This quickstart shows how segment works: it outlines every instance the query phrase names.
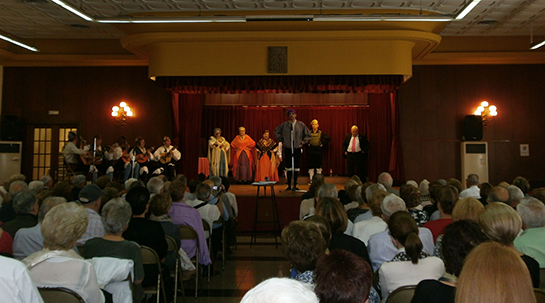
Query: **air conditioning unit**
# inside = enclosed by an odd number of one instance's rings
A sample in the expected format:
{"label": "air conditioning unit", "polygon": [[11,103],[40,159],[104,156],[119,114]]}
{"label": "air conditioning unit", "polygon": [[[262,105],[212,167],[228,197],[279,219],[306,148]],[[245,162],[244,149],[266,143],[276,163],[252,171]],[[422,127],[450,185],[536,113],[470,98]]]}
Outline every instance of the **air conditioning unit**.
{"label": "air conditioning unit", "polygon": [[21,173],[21,166],[22,142],[16,141],[0,141],[0,178],[6,182],[12,174],[17,174]]}
{"label": "air conditioning unit", "polygon": [[461,166],[462,180],[465,180],[469,174],[478,174],[480,183],[489,182],[488,163],[488,149],[487,142],[462,142],[461,149]]}

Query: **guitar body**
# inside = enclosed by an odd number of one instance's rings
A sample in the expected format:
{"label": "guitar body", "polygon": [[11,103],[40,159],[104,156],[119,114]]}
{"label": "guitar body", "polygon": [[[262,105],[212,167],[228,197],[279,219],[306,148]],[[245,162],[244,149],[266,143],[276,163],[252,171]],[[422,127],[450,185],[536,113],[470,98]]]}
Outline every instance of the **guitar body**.
{"label": "guitar body", "polygon": [[173,145],[169,152],[161,153],[160,158],[161,159],[159,159],[162,164],[167,164],[171,162],[172,160],[172,152],[178,147],[174,146]]}

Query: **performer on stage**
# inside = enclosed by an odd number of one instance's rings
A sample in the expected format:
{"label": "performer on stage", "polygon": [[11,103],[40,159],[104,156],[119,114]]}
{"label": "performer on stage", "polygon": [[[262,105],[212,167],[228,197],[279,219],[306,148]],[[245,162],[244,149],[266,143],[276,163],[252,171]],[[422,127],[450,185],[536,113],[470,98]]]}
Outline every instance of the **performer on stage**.
{"label": "performer on stage", "polygon": [[129,146],[126,141],[125,136],[120,136],[116,142],[111,146],[109,151],[105,151],[105,159],[109,162],[109,166],[106,173],[110,178],[110,180],[113,180],[113,171],[123,171],[125,166],[130,164],[124,162],[122,159],[123,154],[128,150]]}
{"label": "performer on stage", "polygon": [[81,160],[81,155],[87,154],[87,151],[77,147],[78,136],[73,132],[70,131],[68,134],[68,141],[63,149],[63,154],[66,164],[69,165],[72,170],[85,173],[85,174],[89,172],[89,165],[84,165]]}
{"label": "performer on stage", "polygon": [[234,152],[232,162],[233,175],[236,181],[244,183],[252,181],[254,162],[254,154],[255,142],[250,136],[246,135],[246,130],[242,125],[239,129],[239,133],[231,143],[231,146]]}
{"label": "performer on stage", "polygon": [[214,135],[209,138],[208,145],[208,157],[210,168],[210,176],[228,176],[228,169],[230,154],[230,144],[225,138],[221,136],[221,129],[217,127],[214,131]]}
{"label": "performer on stage", "polygon": [[[104,149],[101,144],[102,143],[102,139],[101,135],[96,135],[93,140],[90,144],[84,146],[84,151],[88,152],[86,157],[81,159],[85,162],[83,164],[94,165],[97,170],[99,176],[106,174],[107,169],[109,165],[108,161],[104,160]],[[94,177],[93,178],[94,180],[97,174],[93,173]]]}
{"label": "performer on stage", "polygon": [[311,137],[309,143],[307,163],[310,181],[311,182],[315,172],[322,175],[322,149],[323,145],[327,145],[331,141],[331,137],[319,130],[318,131],[319,126],[318,122],[315,118],[311,123],[312,130],[310,132]]}
{"label": "performer on stage", "polygon": [[355,169],[357,170],[357,174],[364,183],[367,179],[367,153],[369,149],[370,145],[365,135],[359,134],[359,129],[355,124],[351,129],[351,133],[346,136],[343,142],[343,157],[347,158],[348,170],[348,174],[351,178],[355,173]]}
{"label": "performer on stage", "polygon": [[279,161],[277,153],[279,146],[274,140],[270,138],[269,130],[266,130],[263,135],[263,138],[259,140],[256,145],[257,151],[257,155],[258,159],[255,177],[255,181],[264,181],[267,176],[269,181],[279,181],[278,170]]}
{"label": "performer on stage", "polygon": [[[300,168],[301,147],[310,141],[310,132],[304,123],[296,120],[296,111],[290,108],[286,113],[288,115],[289,119],[278,126],[275,130],[275,136],[278,141],[282,143],[283,147],[283,153],[282,151],[283,161],[287,172],[288,188],[285,190],[299,190],[297,187],[297,179]],[[293,189],[292,186],[292,176],[293,178]]]}
{"label": "performer on stage", "polygon": [[163,141],[163,146],[160,147],[155,151],[154,156],[155,160],[160,162],[160,166],[164,171],[166,176],[169,180],[173,180],[175,176],[175,161],[179,161],[181,157],[181,153],[177,149],[177,148],[171,145],[171,140],[168,136],[164,136]]}
{"label": "performer on stage", "polygon": [[136,146],[130,149],[129,148],[128,156],[124,156],[124,159],[130,164],[125,166],[125,181],[130,177],[135,178],[142,178],[142,180],[146,180],[149,170],[148,166],[150,157],[153,157],[152,152],[154,148],[146,149],[145,146],[145,140],[141,137],[136,137],[135,142]]}

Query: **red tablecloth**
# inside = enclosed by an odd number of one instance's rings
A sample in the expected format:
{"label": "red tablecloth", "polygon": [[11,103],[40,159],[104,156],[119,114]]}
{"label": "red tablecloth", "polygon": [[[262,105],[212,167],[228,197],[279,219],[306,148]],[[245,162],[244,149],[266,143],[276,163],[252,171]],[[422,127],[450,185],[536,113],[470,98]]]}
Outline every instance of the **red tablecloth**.
{"label": "red tablecloth", "polygon": [[209,173],[209,162],[207,157],[199,157],[198,168],[198,173],[201,174],[201,173],[208,177]]}

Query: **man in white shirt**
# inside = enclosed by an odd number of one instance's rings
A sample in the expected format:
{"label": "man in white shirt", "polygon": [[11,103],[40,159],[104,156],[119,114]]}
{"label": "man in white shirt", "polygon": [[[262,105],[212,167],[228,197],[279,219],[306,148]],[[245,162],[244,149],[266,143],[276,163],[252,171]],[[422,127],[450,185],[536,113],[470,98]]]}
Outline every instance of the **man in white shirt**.
{"label": "man in white shirt", "polygon": [[[398,251],[392,242],[388,230],[372,235],[369,239],[368,250],[373,269],[375,271],[385,262],[391,261],[394,258]],[[398,211],[407,211],[405,203],[402,199],[393,194],[390,194],[384,198],[381,207],[383,218],[387,223],[391,215]],[[434,243],[431,231],[427,228],[419,227],[419,236],[423,245],[423,251],[433,256],[434,248]]]}
{"label": "man in white shirt", "polygon": [[[185,203],[190,206],[198,210],[200,215],[203,220],[207,222],[209,226],[211,231],[213,222],[218,220],[221,214],[217,205],[213,205],[208,203],[210,196],[212,190],[209,184],[205,181],[197,186],[196,193],[197,199],[193,200],[186,200]],[[205,230],[205,235],[208,239],[209,235]]]}
{"label": "man in white shirt", "polygon": [[477,174],[469,174],[466,180],[466,184],[467,188],[460,193],[459,197],[460,199],[464,198],[471,197],[478,199],[480,199],[481,198],[480,193],[480,189],[478,186],[479,182],[479,178]]}

